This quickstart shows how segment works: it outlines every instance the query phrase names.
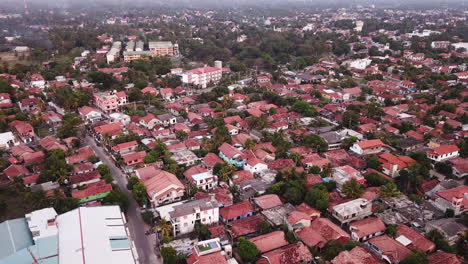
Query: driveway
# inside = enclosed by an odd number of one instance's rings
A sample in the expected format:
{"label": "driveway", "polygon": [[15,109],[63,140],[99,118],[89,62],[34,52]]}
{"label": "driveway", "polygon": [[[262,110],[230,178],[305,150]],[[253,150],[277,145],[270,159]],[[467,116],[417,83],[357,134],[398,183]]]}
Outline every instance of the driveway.
{"label": "driveway", "polygon": [[147,236],[145,234],[146,230],[148,230],[148,226],[144,222],[141,216],[140,209],[131,192],[126,188],[127,180],[126,176],[122,172],[114,163],[112,159],[107,154],[102,147],[96,145],[96,143],[92,137],[86,135],[85,143],[92,148],[101,161],[108,166],[115,181],[120,188],[130,199],[130,204],[126,214],[128,223],[127,224],[139,256],[139,264],[158,264],[162,263],[161,259],[157,258],[154,250],[156,241],[154,234]]}

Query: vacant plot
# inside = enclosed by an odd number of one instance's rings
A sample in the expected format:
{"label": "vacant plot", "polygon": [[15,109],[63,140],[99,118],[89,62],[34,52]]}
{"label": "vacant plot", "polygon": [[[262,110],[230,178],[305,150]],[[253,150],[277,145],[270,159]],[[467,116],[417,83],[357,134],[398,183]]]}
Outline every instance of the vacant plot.
{"label": "vacant plot", "polygon": [[23,64],[28,65],[32,63],[31,61],[27,60],[22,60],[21,61],[20,56],[14,56],[16,55],[12,52],[0,52],[0,63],[6,62],[11,65],[18,64]]}

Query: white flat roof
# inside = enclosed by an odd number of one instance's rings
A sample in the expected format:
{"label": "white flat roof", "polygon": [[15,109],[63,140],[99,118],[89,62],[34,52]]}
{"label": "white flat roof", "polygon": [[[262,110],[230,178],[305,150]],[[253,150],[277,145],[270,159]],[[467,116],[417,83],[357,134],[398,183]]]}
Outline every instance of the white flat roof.
{"label": "white flat roof", "polygon": [[131,245],[124,224],[125,222],[118,206],[100,206],[98,207],[81,207],[59,216],[57,219],[59,230],[59,263],[76,264],[94,263],[131,264],[135,263],[131,249]]}

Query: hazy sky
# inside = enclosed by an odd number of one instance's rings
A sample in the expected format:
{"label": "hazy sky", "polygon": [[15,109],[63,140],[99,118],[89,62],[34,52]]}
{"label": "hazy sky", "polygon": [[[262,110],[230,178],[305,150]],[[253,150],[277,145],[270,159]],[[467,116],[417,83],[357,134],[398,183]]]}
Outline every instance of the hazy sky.
{"label": "hazy sky", "polygon": [[[69,7],[78,5],[83,7],[90,6],[88,7],[95,6],[112,4],[113,5],[120,5],[135,6],[135,7],[152,5],[156,6],[161,5],[165,5],[187,7],[195,7],[199,6],[208,7],[211,5],[218,7],[225,5],[230,6],[255,5],[278,6],[303,5],[318,5],[323,6],[324,4],[347,7],[353,3],[369,5],[370,4],[390,6],[412,5],[415,4],[433,5],[436,7],[442,5],[456,6],[461,4],[464,0],[252,0],[167,0],[78,0],[26,0],[30,6],[39,5],[45,5],[51,7]],[[23,0],[0,0],[0,6],[4,6],[8,5],[21,6],[23,5]]]}

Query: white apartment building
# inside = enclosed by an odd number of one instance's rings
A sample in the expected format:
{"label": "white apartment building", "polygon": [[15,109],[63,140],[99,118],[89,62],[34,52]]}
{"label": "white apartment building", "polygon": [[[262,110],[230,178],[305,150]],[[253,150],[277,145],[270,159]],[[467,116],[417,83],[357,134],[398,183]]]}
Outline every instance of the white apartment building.
{"label": "white apartment building", "polygon": [[222,68],[210,67],[201,67],[203,68],[199,68],[191,70],[186,71],[181,74],[182,80],[182,82],[186,84],[190,84],[204,88],[206,88],[210,82],[217,84],[221,79],[222,77]]}
{"label": "white apartment building", "polygon": [[111,48],[107,54],[106,55],[107,63],[110,63],[115,61],[119,56],[119,54],[121,49],[122,43],[119,41],[115,42],[114,42]]}
{"label": "white apartment building", "polygon": [[208,225],[218,223],[219,219],[219,209],[218,202],[214,199],[214,195],[212,195],[211,198],[207,198],[199,200],[190,201],[173,207],[173,211],[169,212],[170,220],[173,227],[173,235],[176,236],[185,234],[190,233],[194,231],[195,225],[197,223]]}

